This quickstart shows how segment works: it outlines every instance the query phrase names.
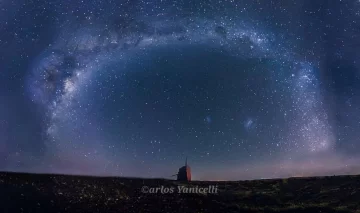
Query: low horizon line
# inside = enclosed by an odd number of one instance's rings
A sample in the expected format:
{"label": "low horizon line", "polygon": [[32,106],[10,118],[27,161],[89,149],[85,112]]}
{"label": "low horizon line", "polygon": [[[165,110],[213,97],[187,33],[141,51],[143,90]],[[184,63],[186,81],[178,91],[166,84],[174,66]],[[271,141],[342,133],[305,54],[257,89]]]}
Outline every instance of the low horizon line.
{"label": "low horizon line", "polygon": [[[163,177],[141,177],[129,176],[107,175],[99,175],[77,174],[55,173],[50,173],[32,172],[28,172],[6,171],[1,171],[0,169],[0,175],[3,174],[12,174],[33,175],[45,175],[66,176],[71,176],[84,177],[105,178],[115,178],[134,179],[138,179],[159,180],[163,180],[178,181],[175,179],[171,179]],[[268,178],[250,179],[228,180],[199,180],[201,179],[195,180],[197,179],[189,181],[191,182],[201,181],[204,182],[231,182],[246,181],[267,180],[291,179],[314,178],[329,177],[333,177],[354,176],[360,176],[360,174],[341,174],[337,175],[333,174],[335,175],[326,175],[320,176],[322,175],[306,176],[298,176],[280,177]]]}

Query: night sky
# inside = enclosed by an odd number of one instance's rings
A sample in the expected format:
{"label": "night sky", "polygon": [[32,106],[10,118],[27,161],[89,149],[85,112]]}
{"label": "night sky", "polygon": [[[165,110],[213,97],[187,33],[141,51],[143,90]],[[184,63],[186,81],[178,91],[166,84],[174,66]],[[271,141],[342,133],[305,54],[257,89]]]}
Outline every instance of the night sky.
{"label": "night sky", "polygon": [[0,0],[0,170],[23,172],[171,178],[184,163],[187,156],[195,180],[231,180],[320,175],[357,174],[360,170],[360,0],[293,0],[289,1],[261,0],[184,0],[178,1],[156,0],[46,0]]}

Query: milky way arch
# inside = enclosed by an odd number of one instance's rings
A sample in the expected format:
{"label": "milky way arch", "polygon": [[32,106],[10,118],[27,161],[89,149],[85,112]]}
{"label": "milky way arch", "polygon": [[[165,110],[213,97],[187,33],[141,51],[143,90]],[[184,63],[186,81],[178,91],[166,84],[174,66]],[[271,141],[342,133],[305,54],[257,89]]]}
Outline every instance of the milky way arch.
{"label": "milky way arch", "polygon": [[[66,122],[79,119],[79,111],[72,106],[80,94],[85,90],[89,82],[94,81],[93,76],[95,72],[99,72],[104,65],[120,60],[126,60],[131,56],[127,53],[135,49],[139,50],[176,44],[204,44],[208,46],[219,46],[225,49],[231,54],[244,59],[271,59],[280,65],[284,64],[284,70],[268,70],[273,75],[277,75],[287,85],[291,86],[293,105],[293,111],[287,113],[296,113],[299,117],[294,123],[288,137],[284,139],[288,151],[317,152],[332,149],[333,141],[325,112],[323,108],[318,88],[318,83],[311,64],[297,59],[292,55],[290,50],[275,44],[278,38],[272,33],[265,33],[241,21],[218,19],[220,20],[212,20],[197,18],[185,18],[174,21],[154,19],[145,21],[133,20],[119,25],[93,24],[77,29],[65,27],[54,44],[49,45],[48,49],[41,55],[34,66],[28,79],[31,98],[46,110],[47,117],[45,121],[46,125],[47,145],[53,156],[68,156],[68,152],[86,152],[87,144],[69,144],[61,138],[62,128],[72,129],[72,127],[64,127]],[[109,155],[105,154],[101,157],[111,162]]]}

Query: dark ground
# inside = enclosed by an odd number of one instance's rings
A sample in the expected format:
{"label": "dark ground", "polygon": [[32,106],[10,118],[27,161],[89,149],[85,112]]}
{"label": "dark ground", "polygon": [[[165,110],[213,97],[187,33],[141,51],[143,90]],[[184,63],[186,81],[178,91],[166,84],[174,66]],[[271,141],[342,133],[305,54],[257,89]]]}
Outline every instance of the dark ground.
{"label": "dark ground", "polygon": [[[80,176],[48,175],[11,173],[0,173],[0,212],[46,212],[50,213],[61,212],[99,212],[103,213],[112,212],[136,213],[145,212],[162,212],[167,213],[179,212],[183,213],[190,212],[219,212],[224,213],[239,212],[243,213],[252,212],[284,212],[288,213],[309,212],[320,212],[324,213],[339,212],[355,212],[360,213],[360,176],[342,176],[262,180],[222,182],[201,182],[181,183],[173,180],[153,179],[121,178],[88,177]],[[177,190],[172,193],[164,194],[160,193],[152,194],[140,192],[143,186],[152,187],[177,187],[177,185],[185,185],[202,186],[217,185],[219,190],[217,194],[179,194]]]}

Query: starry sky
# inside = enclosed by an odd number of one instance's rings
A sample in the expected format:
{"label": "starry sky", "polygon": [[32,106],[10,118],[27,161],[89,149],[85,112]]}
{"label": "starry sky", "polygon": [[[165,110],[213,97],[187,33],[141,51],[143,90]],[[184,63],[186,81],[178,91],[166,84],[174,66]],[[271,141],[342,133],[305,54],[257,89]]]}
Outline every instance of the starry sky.
{"label": "starry sky", "polygon": [[233,180],[321,175],[360,174],[360,47],[360,2],[356,0],[291,0],[287,1],[263,0],[180,0],[46,0],[0,0],[0,170],[22,172],[169,178],[183,165],[187,156],[194,180]]}

